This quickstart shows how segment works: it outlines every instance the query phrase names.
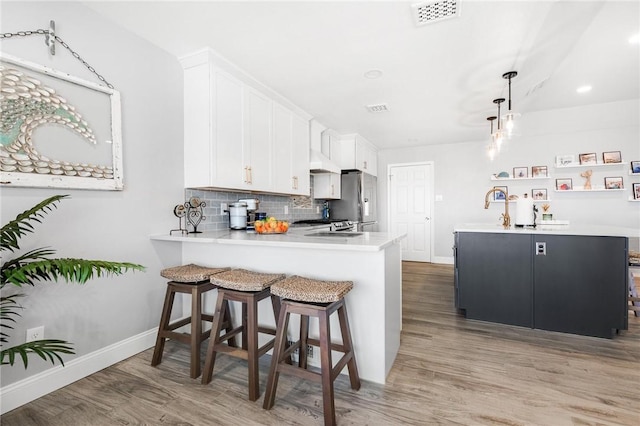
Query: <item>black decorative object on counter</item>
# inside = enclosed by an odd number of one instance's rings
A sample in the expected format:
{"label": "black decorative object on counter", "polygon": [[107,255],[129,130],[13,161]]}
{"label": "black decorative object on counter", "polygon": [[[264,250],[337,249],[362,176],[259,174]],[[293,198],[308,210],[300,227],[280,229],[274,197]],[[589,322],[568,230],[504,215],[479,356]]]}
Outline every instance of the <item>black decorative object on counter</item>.
{"label": "black decorative object on counter", "polygon": [[189,201],[184,204],[186,211],[186,216],[188,221],[193,227],[193,231],[188,233],[202,233],[196,229],[201,221],[207,218],[203,214],[203,209],[206,205],[206,203],[202,201],[197,197],[192,197]]}

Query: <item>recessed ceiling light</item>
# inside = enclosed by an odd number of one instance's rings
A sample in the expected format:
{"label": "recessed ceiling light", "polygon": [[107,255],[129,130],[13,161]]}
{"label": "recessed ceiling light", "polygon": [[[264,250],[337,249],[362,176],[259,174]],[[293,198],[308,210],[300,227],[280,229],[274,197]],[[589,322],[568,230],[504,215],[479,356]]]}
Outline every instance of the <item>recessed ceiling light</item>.
{"label": "recessed ceiling light", "polygon": [[585,86],[581,86],[576,89],[576,92],[581,94],[589,92],[592,90],[592,86],[588,85],[583,85]]}
{"label": "recessed ceiling light", "polygon": [[372,69],[364,73],[364,77],[370,79],[377,79],[381,77],[383,73],[381,70],[377,69]]}
{"label": "recessed ceiling light", "polygon": [[629,38],[629,43],[632,44],[640,44],[640,33],[638,33]]}

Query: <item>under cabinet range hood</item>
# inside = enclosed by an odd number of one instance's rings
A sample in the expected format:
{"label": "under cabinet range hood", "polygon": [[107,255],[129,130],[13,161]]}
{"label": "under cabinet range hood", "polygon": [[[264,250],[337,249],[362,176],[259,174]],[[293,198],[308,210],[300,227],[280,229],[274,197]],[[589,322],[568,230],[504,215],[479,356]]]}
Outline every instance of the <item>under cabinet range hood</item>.
{"label": "under cabinet range hood", "polygon": [[309,157],[310,159],[309,163],[310,173],[314,174],[325,173],[341,173],[340,167],[323,154],[315,150],[311,149]]}

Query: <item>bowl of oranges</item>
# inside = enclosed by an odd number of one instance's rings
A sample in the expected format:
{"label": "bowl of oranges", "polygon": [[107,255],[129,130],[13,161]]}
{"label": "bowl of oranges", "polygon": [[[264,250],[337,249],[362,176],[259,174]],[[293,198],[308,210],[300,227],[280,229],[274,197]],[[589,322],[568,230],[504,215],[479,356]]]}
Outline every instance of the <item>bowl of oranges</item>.
{"label": "bowl of oranges", "polygon": [[256,233],[263,234],[282,234],[287,232],[289,228],[289,223],[286,221],[278,220],[274,217],[271,216],[264,220],[257,220],[254,222],[254,226]]}

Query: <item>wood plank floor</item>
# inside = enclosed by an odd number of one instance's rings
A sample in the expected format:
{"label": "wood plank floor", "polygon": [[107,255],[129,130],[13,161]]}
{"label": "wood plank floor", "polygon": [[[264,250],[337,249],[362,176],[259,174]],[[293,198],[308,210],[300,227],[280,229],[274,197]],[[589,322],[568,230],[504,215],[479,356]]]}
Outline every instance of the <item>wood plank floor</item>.
{"label": "wood plank floor", "polygon": [[[629,330],[610,340],[570,335],[466,320],[458,315],[453,306],[453,270],[451,266],[403,262],[403,296],[404,316],[401,349],[385,386],[365,382],[359,391],[351,391],[347,378],[341,377],[336,380],[336,406],[338,423],[356,425],[599,425],[640,425],[640,319],[630,316]],[[156,368],[150,366],[151,349],[10,412],[0,418],[1,425],[127,425],[131,424],[166,425],[318,425],[323,423],[320,385],[282,375],[274,408],[268,412],[262,409],[262,398],[250,403],[246,397],[246,362],[218,356],[212,384],[205,386],[189,378],[188,350],[179,343],[168,342],[162,364]],[[261,391],[264,392],[269,356],[261,360]]]}

